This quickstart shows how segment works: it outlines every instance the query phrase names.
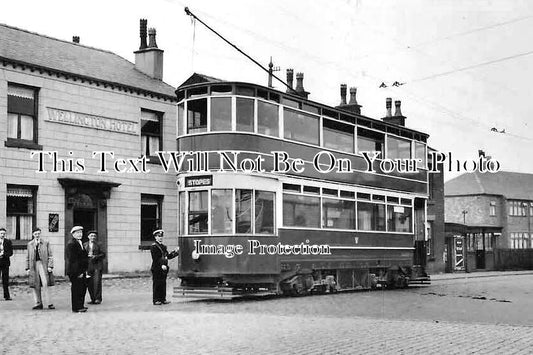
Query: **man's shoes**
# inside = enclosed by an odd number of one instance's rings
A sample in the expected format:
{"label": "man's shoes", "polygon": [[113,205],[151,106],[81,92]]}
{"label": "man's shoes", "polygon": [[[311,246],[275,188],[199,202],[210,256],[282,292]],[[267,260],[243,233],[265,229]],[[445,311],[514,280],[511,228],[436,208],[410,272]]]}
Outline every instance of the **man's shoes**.
{"label": "man's shoes", "polygon": [[51,305],[48,305],[48,309],[52,310],[56,308],[55,307],[53,304],[49,304]]}
{"label": "man's shoes", "polygon": [[160,301],[156,301],[152,303],[155,305],[162,305],[162,302]]}
{"label": "man's shoes", "polygon": [[83,309],[73,310],[74,313],[82,313],[87,312],[87,308],[81,308]]}
{"label": "man's shoes", "polygon": [[32,310],[41,310],[43,309],[43,305],[42,304],[38,304],[37,306],[36,304],[33,308],[32,306]]}
{"label": "man's shoes", "polygon": [[96,304],[96,302],[95,301],[92,301],[88,302],[88,304]]}
{"label": "man's shoes", "polygon": [[89,309],[86,307],[84,307],[80,308],[86,311]]}
{"label": "man's shoes", "polygon": [[4,299],[7,301],[11,301],[13,299],[9,297]]}
{"label": "man's shoes", "polygon": [[101,304],[102,301],[101,300],[98,300],[94,301],[94,304]]}
{"label": "man's shoes", "polygon": [[172,302],[165,300],[160,303],[164,304],[168,304]]}

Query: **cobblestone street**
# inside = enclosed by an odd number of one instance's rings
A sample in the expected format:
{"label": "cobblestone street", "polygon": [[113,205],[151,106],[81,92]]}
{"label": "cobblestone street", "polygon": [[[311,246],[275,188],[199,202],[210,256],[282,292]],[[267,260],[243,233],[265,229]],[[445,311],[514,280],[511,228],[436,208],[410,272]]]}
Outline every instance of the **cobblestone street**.
{"label": "cobblestone street", "polygon": [[[0,333],[3,354],[36,353],[52,354],[65,353],[148,353],[169,354],[191,353],[196,354],[219,353],[293,353],[298,354],[347,353],[384,353],[507,354],[529,354],[533,345],[529,297],[528,293],[533,283],[533,274],[482,279],[434,281],[432,285],[411,288],[407,290],[365,292],[295,298],[265,298],[256,300],[212,301],[194,301],[173,298],[170,305],[154,307],[151,303],[151,279],[145,278],[104,280],[104,301],[101,305],[89,306],[89,312],[82,314],[70,313],[69,283],[62,283],[53,288],[55,310],[32,311],[32,297],[25,285],[12,286],[14,302],[0,301],[1,319],[7,319]],[[502,290],[501,285],[516,285],[515,290]],[[169,280],[168,297],[176,280]],[[455,305],[456,315],[444,306]],[[487,316],[479,313],[492,313],[492,318]]]}

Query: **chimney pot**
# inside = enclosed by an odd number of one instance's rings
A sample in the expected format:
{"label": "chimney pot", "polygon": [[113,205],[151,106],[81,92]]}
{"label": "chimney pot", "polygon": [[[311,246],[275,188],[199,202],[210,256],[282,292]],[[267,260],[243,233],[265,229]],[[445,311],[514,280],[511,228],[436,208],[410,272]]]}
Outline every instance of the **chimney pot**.
{"label": "chimney pot", "polygon": [[403,116],[401,110],[401,102],[402,101],[398,100],[396,101],[395,102],[395,112],[394,116],[398,117]]}
{"label": "chimney pot", "polygon": [[350,90],[350,99],[349,104],[352,105],[358,105],[356,98],[357,88],[355,87],[351,87]]}
{"label": "chimney pot", "polygon": [[80,37],[78,36],[73,36],[72,38],[72,42],[75,43],[80,43]]}
{"label": "chimney pot", "polygon": [[392,117],[391,108],[392,110],[392,98],[386,98],[386,117]]}
{"label": "chimney pot", "polygon": [[287,88],[287,93],[291,93],[292,92],[293,84],[293,76],[294,72],[293,69],[287,69],[286,71],[287,83],[290,88],[291,89]]}
{"label": "chimney pot", "polygon": [[147,20],[145,19],[140,19],[140,45],[139,50],[142,50],[147,48]]}
{"label": "chimney pot", "polygon": [[296,73],[296,86],[295,90],[299,93],[301,93],[305,92],[303,85],[303,82],[304,74],[300,72],[301,73]]}
{"label": "chimney pot", "polygon": [[340,87],[340,91],[341,99],[340,106],[346,105],[347,103],[346,99],[347,93],[347,85],[345,84],[341,84]]}
{"label": "chimney pot", "polygon": [[159,48],[157,47],[156,38],[156,29],[154,28],[149,28],[148,31],[148,35],[149,39],[148,48]]}

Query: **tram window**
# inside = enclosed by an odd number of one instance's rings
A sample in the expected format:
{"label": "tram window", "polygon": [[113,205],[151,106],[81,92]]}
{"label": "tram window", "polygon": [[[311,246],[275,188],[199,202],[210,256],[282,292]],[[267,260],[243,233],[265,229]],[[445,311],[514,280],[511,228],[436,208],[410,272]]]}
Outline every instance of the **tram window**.
{"label": "tram window", "polygon": [[236,232],[237,234],[252,233],[252,225],[251,221],[252,211],[252,190],[237,189],[235,197],[235,210]]}
{"label": "tram window", "polygon": [[177,131],[179,136],[184,135],[185,133],[184,111],[184,104],[182,103],[178,105],[178,112],[177,127],[178,127]]}
{"label": "tram window", "polygon": [[357,140],[358,152],[369,151],[376,151],[381,152],[382,155],[378,158],[383,158],[384,134],[377,132],[361,128],[357,128]]}
{"label": "tram window", "polygon": [[320,197],[285,194],[283,196],[283,222],[284,226],[293,227],[301,227],[320,228]]}
{"label": "tram window", "polygon": [[349,229],[355,229],[355,201],[342,200],[323,198],[322,203],[322,213],[323,219],[322,224],[324,228]]}
{"label": "tram window", "polygon": [[387,158],[392,159],[411,159],[411,141],[390,136],[387,136]]}
{"label": "tram window", "polygon": [[352,126],[331,120],[323,119],[323,147],[339,150],[344,152],[353,153],[354,151],[354,126]]}
{"label": "tram window", "polygon": [[324,195],[337,196],[338,196],[338,190],[332,189],[323,188],[322,191]]}
{"label": "tram window", "polygon": [[230,85],[217,85],[211,87],[211,95],[227,95],[232,93],[232,86]]}
{"label": "tram window", "polygon": [[188,133],[194,133],[203,132],[207,131],[207,99],[203,99],[193,100],[188,101],[187,106],[187,121]]}
{"label": "tram window", "polygon": [[385,205],[366,202],[357,202],[357,212],[358,230],[385,231]]}
{"label": "tram window", "polygon": [[333,118],[338,119],[339,115],[337,112],[330,110],[326,109],[322,109],[322,113],[325,117],[326,116]]}
{"label": "tram window", "polygon": [[216,98],[211,98],[211,131],[231,131],[231,121],[232,117],[231,110],[232,103],[231,102],[232,99],[228,97],[223,98],[220,97]]}
{"label": "tram window", "polygon": [[212,234],[231,234],[233,231],[233,208],[232,206],[233,194],[231,189],[213,189],[211,192],[211,230]]}
{"label": "tram window", "polygon": [[268,92],[264,90],[258,89],[257,92],[257,97],[264,98],[262,99],[268,100]]}
{"label": "tram window", "polygon": [[272,92],[270,92],[269,96],[269,100],[278,103],[280,102],[280,95]]}
{"label": "tram window", "polygon": [[178,234],[183,235],[187,234],[187,227],[186,200],[185,191],[184,193],[183,191],[179,193],[179,229]]}
{"label": "tram window", "polygon": [[419,142],[415,142],[415,158],[421,160],[421,162],[417,162],[417,168],[422,169],[426,169],[427,159],[426,148],[425,144]]}
{"label": "tram window", "polygon": [[385,196],[381,195],[372,195],[372,200],[375,201],[380,201],[385,202]]}
{"label": "tram window", "polygon": [[320,194],[320,189],[319,187],[305,186],[303,188],[303,192],[306,193],[316,194]]}
{"label": "tram window", "polygon": [[396,206],[387,206],[388,227],[388,231],[393,232],[412,232],[412,207]]}
{"label": "tram window", "polygon": [[249,99],[237,97],[236,100],[236,127],[237,131],[254,132],[254,99]]}
{"label": "tram window", "polygon": [[411,206],[412,204],[412,200],[410,199],[403,199],[402,197],[401,202],[402,205]]}
{"label": "tram window", "polygon": [[317,107],[303,103],[302,106],[302,110],[304,110],[311,113],[319,115],[320,113],[320,109]]}
{"label": "tram window", "polygon": [[198,87],[200,88],[196,88],[187,90],[187,98],[191,98],[200,96],[207,95],[207,87]]}
{"label": "tram window", "polygon": [[351,198],[355,198],[355,193],[350,191],[345,191],[341,190],[340,193],[340,197]]}
{"label": "tram window", "polygon": [[282,104],[289,107],[298,108],[300,107],[300,103],[297,101],[293,100],[283,97],[282,100]]}
{"label": "tram window", "polygon": [[369,200],[371,199],[371,195],[366,193],[357,193],[357,198],[360,199]]}
{"label": "tram window", "polygon": [[288,109],[284,109],[284,138],[317,145],[319,144],[319,119],[316,117],[292,110]]}
{"label": "tram window", "polygon": [[387,197],[387,202],[392,203],[400,204],[399,203],[399,198],[397,197],[389,197],[391,196]]}
{"label": "tram window", "polygon": [[258,113],[257,120],[258,128],[257,126],[258,133],[264,134],[277,137],[279,135],[278,131],[279,121],[279,114],[277,105],[268,103],[258,100],[257,104],[258,106]]}
{"label": "tram window", "polygon": [[292,184],[288,184],[284,183],[283,186],[283,190],[288,191],[302,192],[301,191],[301,187],[300,185]]}
{"label": "tram window", "polygon": [[189,194],[189,205],[188,214],[189,234],[193,234],[208,233],[208,191],[190,191]]}
{"label": "tram window", "polygon": [[183,100],[185,97],[185,91],[183,90],[181,90],[177,92],[177,98],[178,102]]}
{"label": "tram window", "polygon": [[249,87],[237,86],[236,89],[236,93],[237,95],[250,96],[255,96],[255,92],[254,88]]}
{"label": "tram window", "polygon": [[274,205],[275,197],[275,193],[271,192],[263,191],[255,191],[255,234],[274,234],[275,209]]}

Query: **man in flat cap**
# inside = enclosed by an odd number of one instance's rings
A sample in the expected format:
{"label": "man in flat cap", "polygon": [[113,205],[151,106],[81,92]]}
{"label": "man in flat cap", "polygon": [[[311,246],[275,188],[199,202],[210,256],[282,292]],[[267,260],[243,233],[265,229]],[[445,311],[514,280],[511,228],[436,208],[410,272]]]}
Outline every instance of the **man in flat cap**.
{"label": "man in flat cap", "polygon": [[168,259],[175,258],[178,254],[179,247],[178,247],[169,253],[166,246],[163,243],[164,230],[158,229],[152,233],[156,241],[151,246],[150,251],[151,249],[152,263],[151,270],[153,277],[153,304],[158,305],[171,303],[166,300],[166,280],[169,269],[168,264]]}
{"label": "man in flat cap", "polygon": [[[41,238],[41,229],[36,227],[37,228],[33,228],[32,235],[33,239],[27,244],[26,271],[29,276],[28,283],[31,289],[33,287],[35,304],[34,309],[43,309],[43,298],[49,309],[56,309],[52,303],[49,290],[49,278],[54,266],[52,251],[48,242]],[[41,298],[41,290],[43,296]]]}
{"label": "man in flat cap", "polygon": [[76,313],[86,312],[87,308],[84,305],[86,290],[86,281],[88,265],[88,255],[82,243],[83,227],[79,226],[74,226],[71,230],[72,239],[68,243],[66,248],[67,266],[67,274],[71,282],[71,293],[72,311]]}
{"label": "man in flat cap", "polygon": [[1,281],[3,286],[4,300],[11,300],[9,289],[9,276],[10,258],[13,254],[13,250],[11,241],[6,238],[6,229],[2,227],[0,229],[0,267]]}
{"label": "man in flat cap", "polygon": [[88,232],[88,242],[84,243],[84,247],[88,254],[88,273],[87,286],[91,300],[88,304],[100,304],[102,301],[102,281],[103,261],[106,255],[100,245],[96,242],[97,236],[97,232],[93,230]]}

